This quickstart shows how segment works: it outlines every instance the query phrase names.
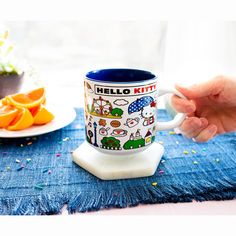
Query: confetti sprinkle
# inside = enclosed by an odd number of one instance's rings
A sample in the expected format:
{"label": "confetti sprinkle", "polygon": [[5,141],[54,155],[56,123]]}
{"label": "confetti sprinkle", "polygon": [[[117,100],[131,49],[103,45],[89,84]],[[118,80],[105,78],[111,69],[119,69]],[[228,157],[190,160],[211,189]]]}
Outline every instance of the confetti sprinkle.
{"label": "confetti sprinkle", "polygon": [[15,160],[16,163],[20,163],[21,161],[18,159]]}
{"label": "confetti sprinkle", "polygon": [[31,162],[31,158],[28,158],[26,159],[27,163]]}
{"label": "confetti sprinkle", "polygon": [[165,160],[161,160],[161,163],[165,163]]}
{"label": "confetti sprinkle", "polygon": [[12,167],[8,166],[5,168],[9,171],[12,169],[10,168]]}
{"label": "confetti sprinkle", "polygon": [[159,174],[164,174],[164,172],[165,171],[161,170],[160,169]]}
{"label": "confetti sprinkle", "polygon": [[44,169],[43,172],[44,173],[48,172],[48,169]]}
{"label": "confetti sprinkle", "polygon": [[196,161],[194,161],[193,164],[197,165],[200,164]]}
{"label": "confetti sprinkle", "polygon": [[190,151],[194,154],[196,154],[196,151],[194,150]]}
{"label": "confetti sprinkle", "polygon": [[178,140],[177,142],[176,140],[176,144],[179,144]]}
{"label": "confetti sprinkle", "polygon": [[51,174],[53,172],[50,170],[48,170],[48,174]]}
{"label": "confetti sprinkle", "polygon": [[221,159],[217,158],[214,160],[218,163],[221,161],[219,160]]}
{"label": "confetti sprinkle", "polygon": [[169,134],[172,135],[177,134],[173,131],[170,131]]}
{"label": "confetti sprinkle", "polygon": [[67,141],[71,138],[67,137],[63,139],[63,142]]}
{"label": "confetti sprinkle", "polygon": [[20,147],[24,147],[24,145],[22,144],[20,144]]}
{"label": "confetti sprinkle", "polygon": [[162,141],[157,142],[162,145],[165,143]]}
{"label": "confetti sprinkle", "polygon": [[36,189],[42,190],[47,184],[41,183],[37,183],[35,186]]}
{"label": "confetti sprinkle", "polygon": [[182,152],[185,154],[189,154],[190,153],[186,150]]}
{"label": "confetti sprinkle", "polygon": [[33,144],[31,143],[33,142],[28,142],[27,144],[28,146]]}
{"label": "confetti sprinkle", "polygon": [[153,186],[157,186],[157,182],[153,182],[152,185]]}
{"label": "confetti sprinkle", "polygon": [[59,157],[62,155],[59,153],[57,153],[56,156]]}
{"label": "confetti sprinkle", "polygon": [[18,168],[17,167],[17,171],[21,171],[24,167],[22,166]]}
{"label": "confetti sprinkle", "polygon": [[202,151],[206,151],[206,148],[203,148]]}
{"label": "confetti sprinkle", "polygon": [[41,185],[35,185],[35,187],[34,188],[39,190],[43,190],[43,186]]}

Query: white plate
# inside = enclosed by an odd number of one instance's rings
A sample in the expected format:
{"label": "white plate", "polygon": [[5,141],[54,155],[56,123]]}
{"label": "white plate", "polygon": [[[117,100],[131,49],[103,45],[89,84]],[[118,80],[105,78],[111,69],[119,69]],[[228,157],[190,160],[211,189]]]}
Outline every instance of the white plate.
{"label": "white plate", "polygon": [[31,127],[24,130],[18,131],[9,131],[5,129],[0,129],[0,138],[18,138],[25,137],[36,136],[54,131],[62,128],[70,124],[75,119],[76,115],[74,108],[60,105],[51,105],[46,107],[53,113],[55,117],[54,120],[49,123],[44,125],[34,126]]}

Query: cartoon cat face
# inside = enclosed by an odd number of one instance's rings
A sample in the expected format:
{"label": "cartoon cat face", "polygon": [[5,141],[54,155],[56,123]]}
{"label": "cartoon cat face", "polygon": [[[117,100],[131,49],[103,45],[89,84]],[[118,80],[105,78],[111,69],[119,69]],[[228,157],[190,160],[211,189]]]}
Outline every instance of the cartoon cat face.
{"label": "cartoon cat face", "polygon": [[154,116],[155,112],[156,109],[154,107],[146,106],[145,108],[144,106],[141,112],[142,117],[144,118],[148,118]]}

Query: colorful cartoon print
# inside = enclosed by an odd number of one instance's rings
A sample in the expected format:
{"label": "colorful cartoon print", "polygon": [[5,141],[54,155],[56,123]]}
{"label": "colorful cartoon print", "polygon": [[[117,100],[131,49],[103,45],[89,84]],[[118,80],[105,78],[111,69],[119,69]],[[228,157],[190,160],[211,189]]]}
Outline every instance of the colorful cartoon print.
{"label": "colorful cartoon print", "polygon": [[128,113],[131,114],[135,112],[138,112],[142,110],[145,106],[149,106],[152,101],[153,103],[154,99],[150,96],[146,96],[142,97],[136,100],[129,105],[128,109]]}
{"label": "colorful cartoon print", "polygon": [[99,129],[99,134],[103,136],[107,136],[108,135],[108,131],[110,128],[111,127],[105,128],[104,127]]}
{"label": "colorful cartoon print", "polygon": [[88,82],[85,82],[85,86],[87,89],[89,93],[93,93],[94,92],[91,86]]}
{"label": "colorful cartoon print", "polygon": [[137,125],[138,124],[140,119],[137,117],[135,118],[129,118],[127,119],[125,124],[123,125],[129,126],[127,127],[131,128]]}
{"label": "colorful cartoon print", "polygon": [[156,141],[155,140],[155,135],[153,135],[152,138],[152,142]]}
{"label": "colorful cartoon print", "polygon": [[146,126],[150,125],[154,123],[154,119],[156,110],[156,102],[153,101],[149,106],[145,107],[141,110],[141,115],[143,119],[144,117],[144,120],[143,125]]}
{"label": "colorful cartoon print", "polygon": [[107,124],[105,119],[100,119],[98,123],[99,125],[105,127],[106,125]]}
{"label": "colorful cartoon print", "polygon": [[85,111],[85,119],[87,122],[88,118],[88,114],[86,110]]}
{"label": "colorful cartoon print", "polygon": [[140,112],[141,110],[141,116],[144,120],[142,125],[147,126],[153,124],[155,120],[154,120],[156,109],[156,103],[152,97],[150,96],[145,96],[143,97],[138,99],[131,103],[128,108],[128,113],[131,114],[135,112]]}
{"label": "colorful cartoon print", "polygon": [[126,150],[131,149],[135,149],[140,148],[145,146],[145,141],[140,134],[140,130],[138,129],[135,134],[135,136],[132,132],[129,139],[123,146],[123,148]]}
{"label": "colorful cartoon print", "polygon": [[122,118],[123,112],[123,110],[119,108],[113,108],[111,102],[108,102],[110,101],[103,99],[100,95],[98,99],[93,98],[93,103],[92,101],[91,109],[88,109],[90,114],[93,115],[101,117],[110,118]]}
{"label": "colorful cartoon print", "polygon": [[119,108],[114,108],[113,110],[112,108],[111,114],[116,117],[121,117],[123,114],[123,110]]}
{"label": "colorful cartoon print", "polygon": [[90,130],[89,129],[87,133],[86,131],[86,136],[87,140],[91,145],[92,143],[93,132]]}
{"label": "colorful cartoon print", "polygon": [[152,143],[152,134],[150,129],[149,129],[146,134],[145,137],[145,144],[147,145]]}
{"label": "colorful cartoon print", "polygon": [[124,106],[128,104],[129,102],[127,100],[123,99],[116,99],[113,103],[118,106]]}
{"label": "colorful cartoon print", "polygon": [[111,134],[111,136],[119,137],[123,137],[127,135],[127,130],[121,129],[114,129]]}
{"label": "colorful cartoon print", "polygon": [[115,150],[120,150],[120,140],[117,139],[113,137],[105,137],[101,140],[102,146],[101,144],[101,148]]}
{"label": "colorful cartoon print", "polygon": [[97,115],[104,116],[105,116],[111,113],[112,109],[112,107],[111,103],[107,100],[104,100],[101,96],[97,99],[93,98],[92,111],[94,111]]}
{"label": "colorful cartoon print", "polygon": [[97,147],[98,147],[97,140],[97,123],[95,122],[93,123],[94,129],[94,141],[93,145]]}
{"label": "colorful cartoon print", "polygon": [[115,120],[114,120],[110,122],[110,125],[115,128],[119,127],[121,124],[119,121]]}

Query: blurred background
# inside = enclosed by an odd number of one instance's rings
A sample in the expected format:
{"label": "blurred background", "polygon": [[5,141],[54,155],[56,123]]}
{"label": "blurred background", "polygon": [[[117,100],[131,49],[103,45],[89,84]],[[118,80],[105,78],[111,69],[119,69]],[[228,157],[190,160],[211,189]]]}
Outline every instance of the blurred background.
{"label": "blurred background", "polygon": [[179,21],[176,22],[148,21],[141,20],[137,21],[108,21],[96,20],[89,21],[85,21],[12,21],[0,22],[0,30],[9,30],[9,38],[15,45],[15,52],[18,59],[31,64],[37,73],[37,79],[51,91],[50,94],[56,97],[63,97],[63,100],[69,101],[76,105],[83,105],[83,79],[86,72],[94,69],[114,67],[129,67],[149,70],[157,74],[160,80],[161,86],[172,86],[176,83],[191,84],[209,79],[220,74],[235,76],[236,72],[236,22],[205,22],[197,21],[193,22]]}

